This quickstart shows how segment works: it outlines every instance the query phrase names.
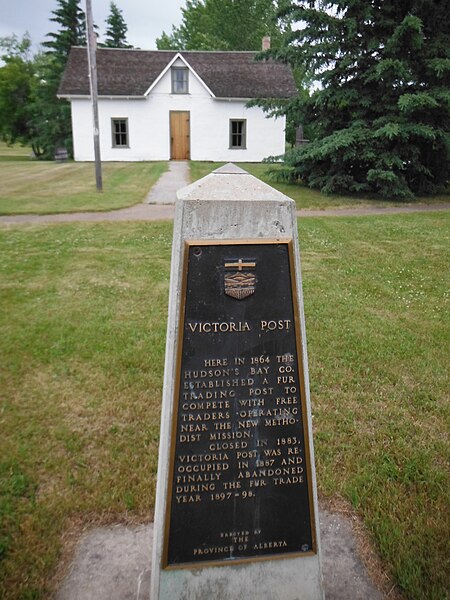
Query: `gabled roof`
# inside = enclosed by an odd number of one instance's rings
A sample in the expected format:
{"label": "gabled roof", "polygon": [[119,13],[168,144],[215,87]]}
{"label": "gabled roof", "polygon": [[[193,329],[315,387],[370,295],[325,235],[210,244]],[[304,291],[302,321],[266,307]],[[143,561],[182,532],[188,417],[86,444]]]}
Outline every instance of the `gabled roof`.
{"label": "gabled roof", "polygon": [[[273,61],[255,61],[256,52],[238,52],[156,51],[98,48],[96,57],[99,96],[144,96],[161,73],[178,54],[182,57],[216,98],[280,98],[296,96],[297,92],[290,67]],[[72,47],[58,92],[58,96],[86,96],[90,94],[89,83],[87,49],[80,47]]]}

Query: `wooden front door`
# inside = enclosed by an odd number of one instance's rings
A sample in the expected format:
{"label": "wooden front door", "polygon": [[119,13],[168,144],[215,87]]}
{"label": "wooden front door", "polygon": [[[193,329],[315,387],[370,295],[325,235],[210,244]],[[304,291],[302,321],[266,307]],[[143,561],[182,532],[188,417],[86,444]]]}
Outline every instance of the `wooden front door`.
{"label": "wooden front door", "polygon": [[190,114],[188,111],[184,112],[178,111],[170,111],[170,125],[171,147],[171,160],[185,160],[190,158]]}

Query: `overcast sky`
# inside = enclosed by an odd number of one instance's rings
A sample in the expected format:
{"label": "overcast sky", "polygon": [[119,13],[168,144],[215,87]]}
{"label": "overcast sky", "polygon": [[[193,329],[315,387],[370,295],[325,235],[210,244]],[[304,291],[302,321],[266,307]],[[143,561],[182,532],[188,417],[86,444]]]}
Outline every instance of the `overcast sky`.
{"label": "overcast sky", "polygon": [[[155,39],[160,36],[163,31],[170,32],[173,25],[179,26],[181,19],[180,7],[185,5],[185,0],[116,0],[116,4],[122,12],[123,16],[128,27],[128,33],[127,37],[130,44],[143,49],[156,49]],[[51,31],[57,31],[57,24],[49,21],[52,11],[57,8],[57,0],[0,0],[0,37],[16,34],[21,37],[27,30],[31,36],[33,44],[35,48],[46,39],[46,34]],[[105,20],[109,14],[110,0],[91,0],[94,20],[99,29],[100,39],[104,37],[105,27]],[[80,7],[85,11],[85,0],[81,0]]]}

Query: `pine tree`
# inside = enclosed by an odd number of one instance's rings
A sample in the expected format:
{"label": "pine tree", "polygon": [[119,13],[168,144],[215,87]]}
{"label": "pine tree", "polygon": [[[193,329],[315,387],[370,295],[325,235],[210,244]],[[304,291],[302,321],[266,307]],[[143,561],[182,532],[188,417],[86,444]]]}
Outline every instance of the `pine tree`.
{"label": "pine tree", "polygon": [[49,49],[48,52],[61,65],[61,73],[64,68],[71,46],[86,45],[86,30],[85,15],[80,6],[80,0],[57,0],[58,8],[51,12],[54,16],[49,19],[59,25],[59,31],[47,33],[47,37],[52,39],[43,43],[44,47]]}
{"label": "pine tree", "polygon": [[128,28],[123,17],[122,11],[118,8],[113,0],[110,4],[110,13],[108,17],[105,21],[107,25],[105,42],[101,46],[115,48],[131,48],[126,39]]}
{"label": "pine tree", "polygon": [[444,3],[437,0],[385,0],[321,1],[299,0],[291,3],[282,13],[302,25],[289,35],[283,48],[272,53],[276,58],[307,68],[321,84],[302,108],[315,138],[311,143],[286,155],[292,178],[300,178],[307,184],[327,192],[375,193],[385,197],[409,198],[416,194],[436,193],[448,184],[450,156],[450,42],[448,14]]}
{"label": "pine tree", "polygon": [[86,32],[84,12],[80,9],[80,0],[57,0],[58,6],[51,14],[55,15],[49,20],[59,25],[58,31],[46,34],[49,40],[42,44],[47,50],[37,66],[38,76],[40,84],[36,90],[33,106],[31,124],[36,134],[36,142],[43,150],[43,156],[47,159],[53,159],[56,146],[64,146],[72,153],[72,140],[70,107],[67,101],[57,99],[57,92],[59,84],[72,45],[86,45]]}

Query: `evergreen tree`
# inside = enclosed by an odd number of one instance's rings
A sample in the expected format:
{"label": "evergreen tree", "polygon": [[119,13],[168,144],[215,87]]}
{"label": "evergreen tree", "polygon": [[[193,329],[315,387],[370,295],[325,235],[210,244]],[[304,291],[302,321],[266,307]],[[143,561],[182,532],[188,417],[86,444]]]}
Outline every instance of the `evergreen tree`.
{"label": "evergreen tree", "polygon": [[[305,147],[297,149],[284,156],[292,179],[300,178],[307,184],[327,192],[377,193],[385,197],[408,198],[416,194],[436,193],[448,184],[450,156],[450,41],[447,3],[436,0],[380,0],[326,1],[298,0],[290,3],[282,13],[300,25],[287,36],[285,45],[271,55],[295,65],[300,65],[314,74],[321,85],[303,105],[303,111],[315,139]],[[295,110],[297,99],[290,108]]]}
{"label": "evergreen tree", "polygon": [[80,0],[57,0],[58,6],[52,13],[54,16],[49,20],[59,25],[59,31],[48,33],[46,37],[51,39],[44,42],[43,46],[49,49],[48,52],[60,66],[62,72],[65,66],[71,47],[79,45],[86,45],[86,30],[85,15],[83,11],[80,7]]}
{"label": "evergreen tree", "polygon": [[131,48],[126,39],[128,28],[123,17],[122,12],[113,1],[110,4],[110,13],[106,21],[107,26],[106,33],[106,38],[102,46],[114,48]]}
{"label": "evergreen tree", "polygon": [[232,51],[247,50],[261,50],[261,44],[263,36],[270,36],[272,46],[278,46],[281,40],[281,31],[276,19],[277,7],[280,3],[272,0],[187,0],[185,7],[181,9],[182,15],[182,22],[180,27],[173,27],[171,35],[164,32],[156,42],[158,49],[187,50],[228,50]]}
{"label": "evergreen tree", "polygon": [[85,16],[80,7],[80,0],[57,0],[58,6],[52,13],[54,15],[50,20],[60,25],[58,31],[46,34],[49,40],[42,44],[48,49],[37,65],[37,71],[40,84],[36,90],[32,110],[31,124],[35,132],[36,143],[43,149],[43,156],[47,159],[53,159],[56,146],[66,147],[71,154],[72,150],[72,140],[70,107],[67,101],[57,99],[57,92],[62,74],[72,45],[86,45],[86,35]]}

